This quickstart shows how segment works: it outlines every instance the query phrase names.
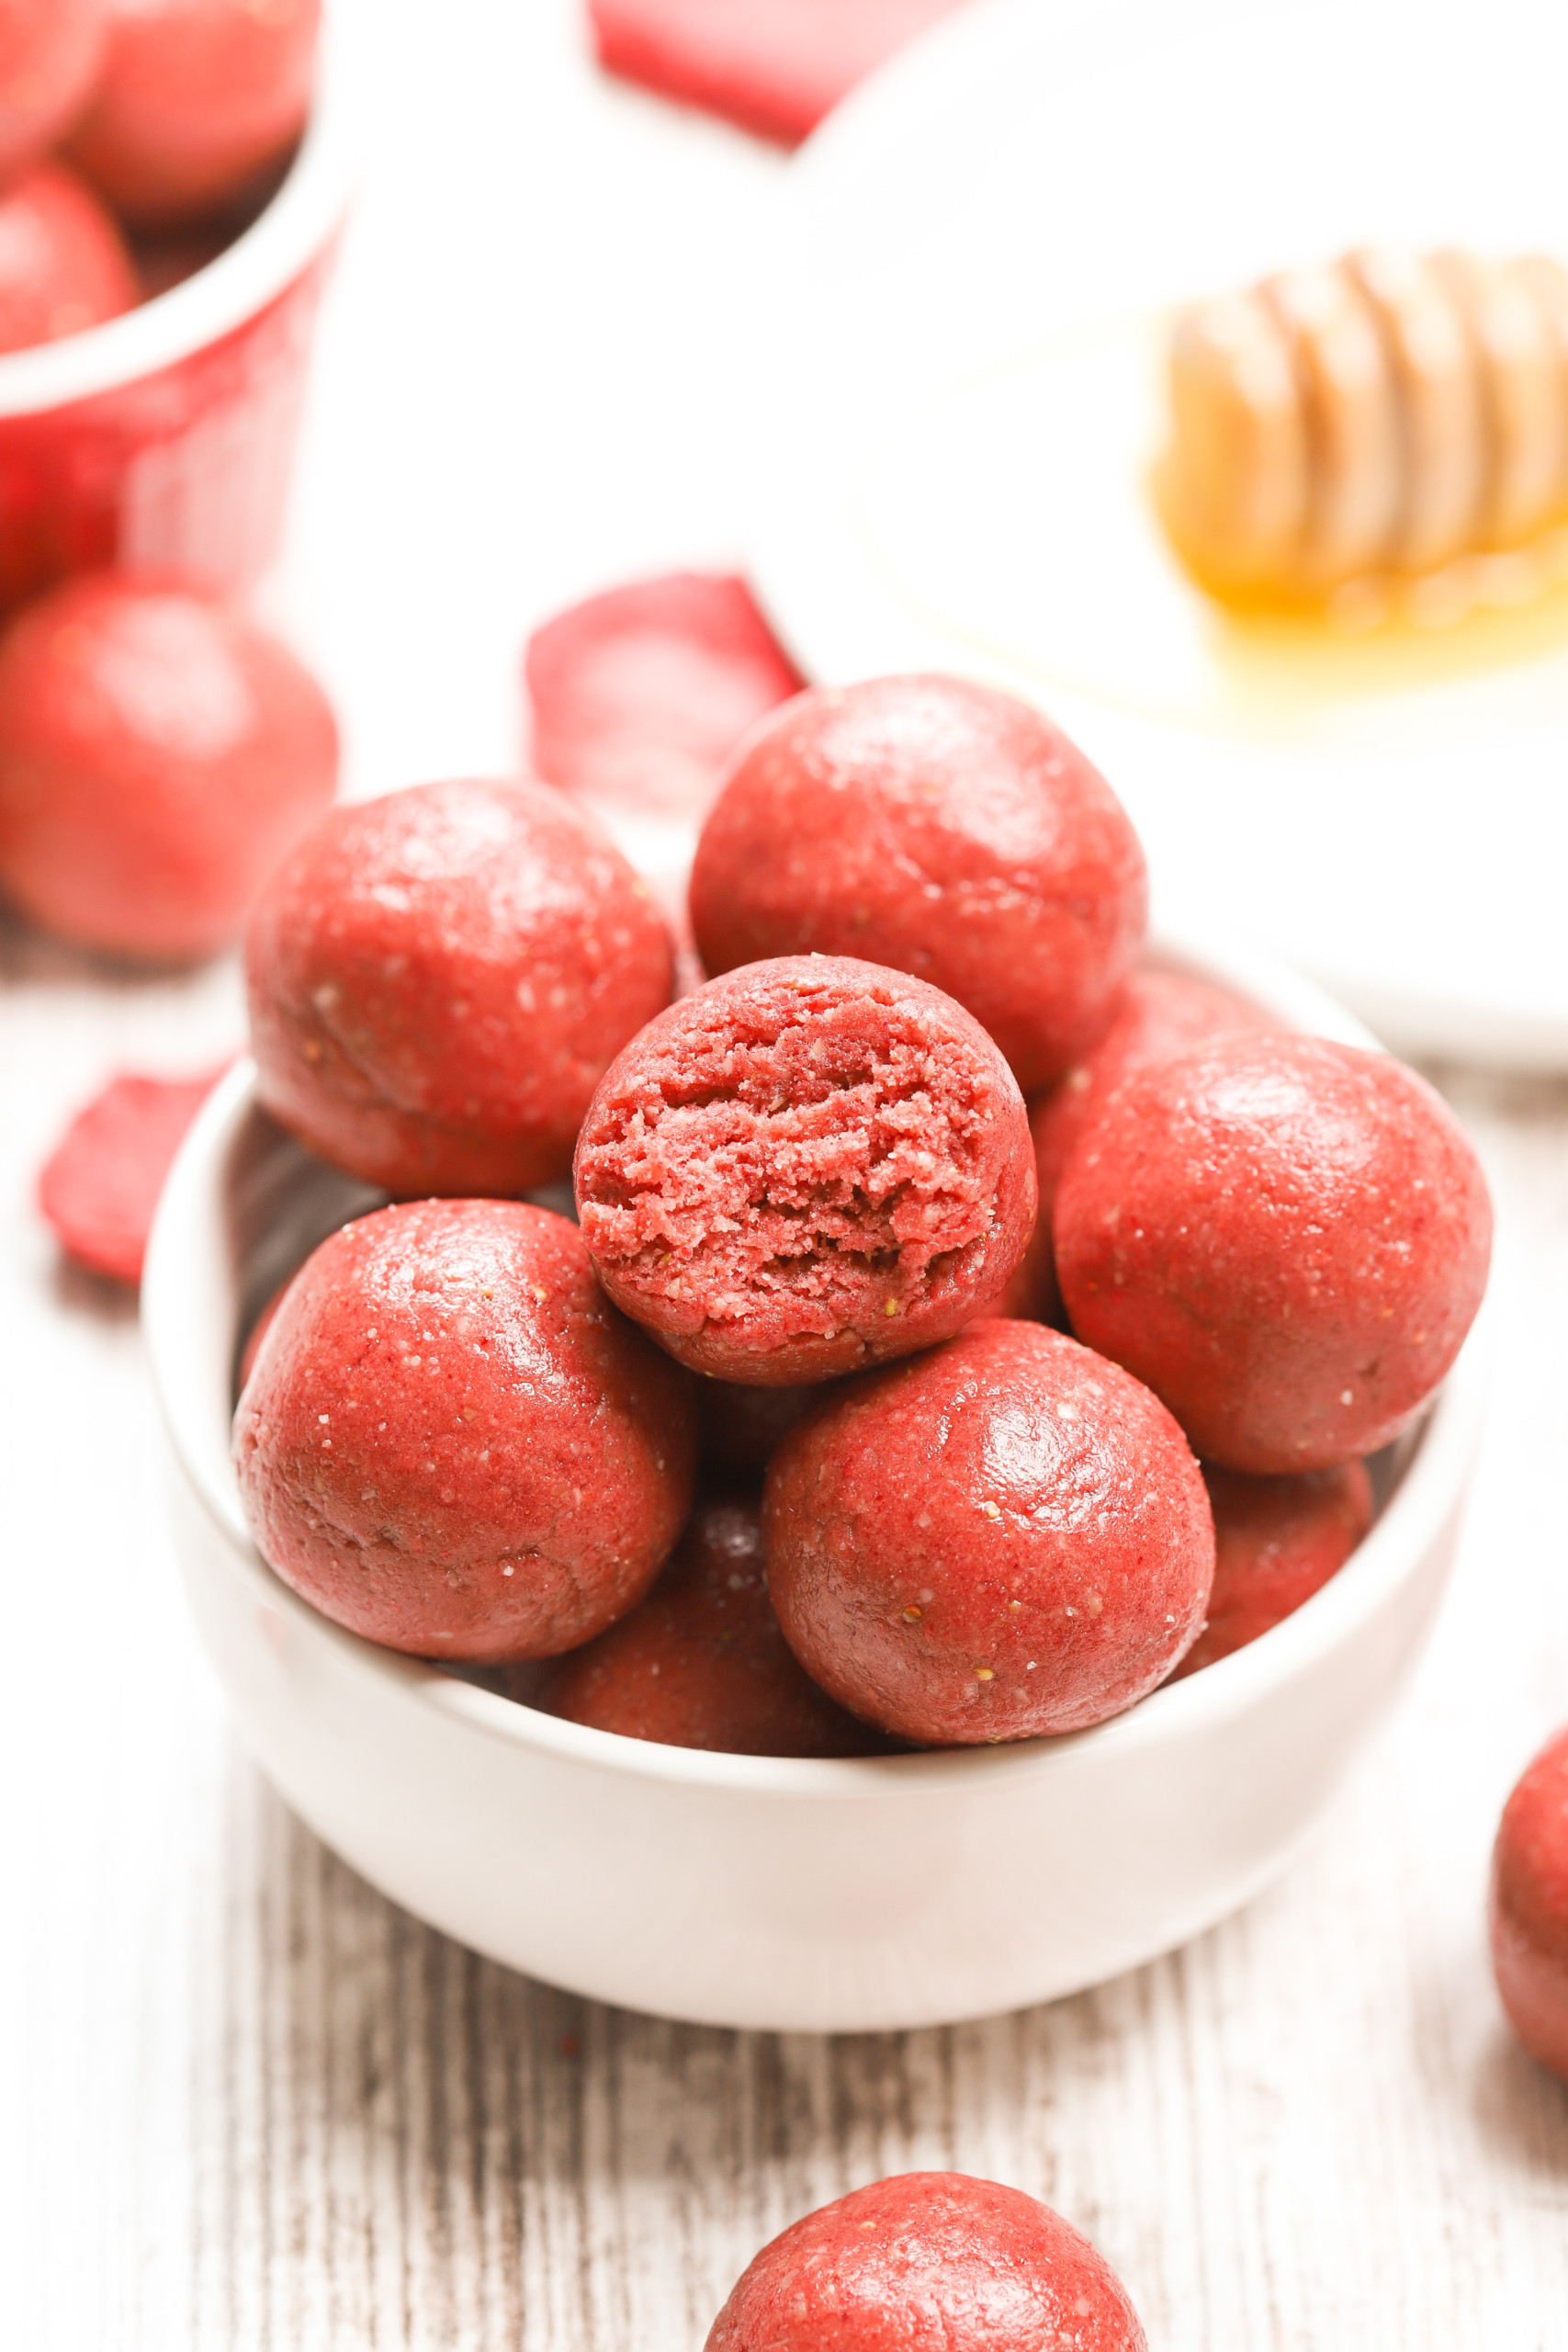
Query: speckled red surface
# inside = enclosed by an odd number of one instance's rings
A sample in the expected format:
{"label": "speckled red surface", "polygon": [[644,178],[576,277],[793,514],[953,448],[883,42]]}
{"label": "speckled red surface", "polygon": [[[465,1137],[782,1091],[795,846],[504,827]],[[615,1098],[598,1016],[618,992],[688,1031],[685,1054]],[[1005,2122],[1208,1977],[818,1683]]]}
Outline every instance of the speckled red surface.
{"label": "speckled red surface", "polygon": [[1102,1035],[1145,927],[1146,887],[1143,854],[1128,819],[1104,780],[1067,739],[1029,706],[993,689],[950,677],[888,677],[800,695],[756,729],[737,758],[700,838],[689,894],[694,932],[705,968],[714,975],[755,959],[809,952],[862,957],[913,973],[961,1001],[996,1040],[1026,1093],[1051,1082]]}
{"label": "speckled red surface", "polygon": [[1260,1477],[1205,1465],[1203,1474],[1214,1519],[1217,1560],[1204,1630],[1176,1668],[1177,1680],[1249,1644],[1296,1611],[1341,1567],[1371,1526],[1373,1494],[1365,1465],[1357,1461],[1291,1476]]}
{"label": "speckled red surface", "polygon": [[246,931],[246,972],[260,1098],[272,1114],[319,1155],[396,1193],[514,1194],[565,1177],[581,1118],[606,1065],[671,996],[673,956],[651,895],[590,817],[562,794],[538,784],[457,782],[425,786],[333,811],[268,881]]}
{"label": "speckled red surface", "polygon": [[235,1416],[235,1457],[243,1498],[261,1551],[282,1578],[339,1624],[399,1650],[443,1657],[498,1661],[550,1655],[590,1638],[642,1597],[672,1547],[689,1510],[694,1480],[694,1414],[684,1377],[608,1306],[570,1221],[522,1203],[433,1201],[389,1208],[348,1225],[320,1246],[289,1286],[265,1338]]}
{"label": "speckled red surface", "polygon": [[1210,1510],[1199,1468],[1173,1419],[1145,1388],[1071,1340],[1032,1322],[990,1321],[976,1326],[939,1350],[857,1381],[785,1438],[766,1474],[764,1528],[771,1592],[787,1638],[815,1679],[864,1720],[920,1745],[972,1744],[1080,1729],[1128,1706],[1164,1679],[1202,1624],[1215,1558]]}
{"label": "speckled red surface", "polygon": [[1230,1039],[1207,1053],[1134,1071],[1122,1080],[1068,1161],[1058,1188],[1054,1231],[1060,1289],[1077,1336],[1145,1380],[1171,1408],[1201,1456],[1228,1467],[1267,1474],[1317,1467],[1373,1452],[1403,1429],[1449,1370],[1482,1298],[1489,1259],[1492,1216],[1483,1174],[1456,1120],[1427,1082],[1393,1059],[1323,1040],[1269,1035]]}
{"label": "speckled red surface", "polygon": [[706,2352],[1147,2352],[1145,2336],[1124,2287],[1089,2242],[1050,2209],[1016,2188],[955,2173],[914,2173],[879,2180],[806,2216],[764,2246],[738,2281],[707,2337]]}
{"label": "speckled red surface", "polygon": [[1493,1858],[1490,1903],[1491,1948],[1497,1984],[1507,2015],[1524,2044],[1539,2062],[1568,2082],[1568,1727],[1562,1729],[1539,1751],[1512,1792],[1504,1812]]}
{"label": "speckled red surface", "polygon": [[647,1599],[594,1641],[553,1663],[531,1700],[546,1712],[628,1737],[712,1751],[781,1757],[840,1757],[878,1752],[888,1743],[838,1705],[810,1680],[785,1642],[768,1596],[757,1493],[739,1487],[701,1495],[677,1548]]}
{"label": "speckled red surface", "polygon": [[1005,1284],[1019,1259],[1033,1214],[1034,1182],[1022,1097],[995,1046],[961,1007],[920,981],[858,960],[808,956],[752,965],[705,985],[649,1024],[607,1071],[584,1121],[574,1170],[582,1228],[609,1295],[684,1363],[721,1377],[771,1386],[807,1382],[919,1349],[949,1335]]}
{"label": "speckled red surface", "polygon": [[273,865],[333,800],[339,748],[333,713],[319,684],[283,645],[231,608],[168,583],[95,575],[71,582],[26,607],[0,641],[0,879],[14,900],[39,924],[82,944],[146,958],[190,958],[214,953],[237,936],[253,897]]}

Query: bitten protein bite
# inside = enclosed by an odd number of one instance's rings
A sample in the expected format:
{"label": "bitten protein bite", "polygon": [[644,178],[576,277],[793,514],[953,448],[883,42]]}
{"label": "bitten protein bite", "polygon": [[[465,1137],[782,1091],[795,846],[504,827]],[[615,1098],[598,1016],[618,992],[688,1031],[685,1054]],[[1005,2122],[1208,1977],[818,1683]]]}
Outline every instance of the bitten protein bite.
{"label": "bitten protein bite", "polygon": [[863,1720],[919,1745],[977,1744],[1077,1730],[1127,1708],[1165,1679],[1201,1627],[1215,1563],[1213,1522],[1201,1473],[1175,1421],[1147,1389],[1073,1340],[1031,1322],[987,1321],[917,1360],[855,1381],[783,1441],[767,1471],[763,1521],[771,1592],[786,1637],[812,1678]]}
{"label": "bitten protein bite", "polygon": [[1314,1472],[1266,1478],[1205,1466],[1203,1473],[1215,1524],[1216,1565],[1204,1630],[1179,1664],[1172,1679],[1179,1679],[1249,1644],[1296,1611],[1344,1565],[1373,1523],[1373,1495],[1365,1464],[1357,1461]]}
{"label": "bitten protein bite", "polygon": [[681,1374],[608,1306],[570,1221],[523,1203],[429,1201],[385,1209],[344,1227],[318,1248],[286,1292],[235,1413],[234,1453],[242,1497],[260,1549],[282,1579],[330,1619],[371,1640],[411,1654],[494,1662],[549,1656],[592,1638],[642,1597],[675,1543],[693,1499],[695,1445],[694,1408]]}
{"label": "bitten protein bite", "polygon": [[705,969],[716,975],[753,960],[810,952],[865,958],[917,975],[963,1003],[1000,1046],[1026,1094],[1054,1080],[1102,1035],[1145,927],[1146,881],[1143,854],[1127,817],[1104,780],[1068,740],[1028,705],[989,687],[943,676],[904,676],[806,693],[762,723],[738,753],[699,841],[689,895],[694,934]]}
{"label": "bitten protein bite", "polygon": [[1097,1047],[1030,1107],[1030,1125],[1034,1147],[1039,1205],[1028,1250],[997,1311],[1055,1323],[1062,1314],[1051,1239],[1055,1198],[1061,1173],[1077,1140],[1122,1078],[1136,1068],[1179,1057],[1214,1036],[1274,1026],[1262,1012],[1217,985],[1175,970],[1149,969],[1132,975],[1111,1027]]}
{"label": "bitten protein bite", "polygon": [[1491,1951],[1498,1990],[1510,2022],[1528,2051],[1541,2064],[1568,2083],[1568,1729],[1557,1733],[1533,1759],[1507,1799],[1494,1851],[1489,1911]]}
{"label": "bitten protein bite", "polygon": [[515,1194],[565,1177],[582,1116],[611,1059],[671,998],[671,942],[647,888],[591,819],[558,791],[531,783],[456,782],[424,786],[334,811],[273,875],[256,905],[246,935],[246,971],[259,1091],[267,1111],[318,1155],[397,1194]]}
{"label": "bitten protein bite", "polygon": [[1477,1159],[1453,1116],[1427,1082],[1391,1057],[1318,1039],[1269,1035],[1224,1040],[1206,1053],[1133,1071],[1114,1091],[1062,1173],[1053,1223],[1058,1279],[1073,1329],[1086,1343],[1124,1365],[1163,1397],[1204,1460],[1263,1475],[1320,1467],[1373,1452],[1398,1434],[1442,1381],[1484,1292],[1492,1229],[1491,1204]]}
{"label": "bitten protein bite", "polygon": [[0,884],[35,922],[79,944],[141,958],[192,960],[231,943],[265,874],[333,799],[339,745],[333,713],[319,684],[286,648],[237,612],[197,594],[164,583],[97,575],[73,581],[23,610],[0,642]]}
{"label": "bitten protein bite", "polygon": [[195,219],[242,195],[252,177],[280,158],[304,129],[312,85],[321,10],[316,0],[106,0],[106,44],[90,103],[71,141],[72,156],[124,218],[139,227],[164,227]]}
{"label": "bitten protein bite", "polygon": [[46,164],[0,192],[0,354],[59,340],[120,315],[134,306],[140,293],[133,265],[117,227],[90,192],[73,174]]}
{"label": "bitten protein bite", "polygon": [[678,573],[616,586],[562,612],[538,628],[528,642],[524,667],[530,718],[528,755],[536,773],[564,789],[642,810],[699,814],[709,806],[730,752],[753,723],[800,688],[800,679],[774,640],[742,579],[733,576]]}
{"label": "bitten protein bite", "polygon": [[1018,2189],[955,2173],[917,2173],[889,2177],[852,2192],[794,2223],[761,2251],[738,2281],[708,2335],[705,2352],[1146,2352],[1146,2338],[1124,2288],[1089,2242],[1051,2210]]}
{"label": "bitten protein bite", "polygon": [[9,179],[43,154],[66,130],[87,99],[100,60],[106,0],[0,0],[0,183]]}
{"label": "bitten protein bite", "polygon": [[667,1745],[758,1756],[841,1757],[880,1752],[888,1743],[838,1706],[810,1680],[784,1640],[768,1595],[755,1492],[739,1488],[701,1497],[682,1539],[649,1596],[604,1634],[551,1665],[531,1702],[544,1711],[606,1732]]}
{"label": "bitten protein bite", "polygon": [[1033,1218],[1034,1182],[1022,1096],[996,1047],[967,1012],[934,989],[892,970],[846,958],[800,957],[751,965],[705,986],[649,1023],[607,1070],[584,1119],[574,1166],[578,1213],[600,1277],[614,1300],[683,1363],[725,1379],[767,1386],[809,1383],[925,1347],[956,1330],[1007,1283]]}

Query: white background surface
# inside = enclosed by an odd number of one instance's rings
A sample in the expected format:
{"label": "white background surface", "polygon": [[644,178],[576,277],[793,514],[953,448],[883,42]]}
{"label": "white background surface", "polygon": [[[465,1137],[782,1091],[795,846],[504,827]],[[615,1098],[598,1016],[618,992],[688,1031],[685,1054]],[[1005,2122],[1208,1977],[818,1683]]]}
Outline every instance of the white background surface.
{"label": "white background surface", "polygon": [[[1452,1074],[1450,1091],[1489,1159],[1505,1226],[1499,1391],[1455,1592],[1435,1648],[1394,1733],[1287,1883],[1184,1953],[1073,2002],[961,2030],[831,2042],[697,2032],[590,2007],[476,1962],[375,1897],[290,1821],[238,1753],[186,1625],[163,1523],[158,1443],[132,1313],[106,1287],[61,1270],[30,1206],[31,1175],[66,1114],[116,1066],[198,1068],[239,1037],[238,995],[227,967],[183,982],[115,980],[11,929],[0,936],[0,1317],[6,1445],[6,1668],[0,1729],[6,1928],[0,1953],[0,2339],[42,2352],[431,2346],[433,2352],[695,2352],[729,2281],[764,2236],[812,2203],[886,2169],[951,2161],[1041,2192],[1092,2233],[1125,2277],[1162,2352],[1557,2352],[1568,2339],[1568,2096],[1524,2061],[1499,2023],[1480,1927],[1486,1853],[1501,1797],[1529,1751],[1568,1711],[1568,1575],[1561,1498],[1568,1285],[1568,1089]],[[515,733],[514,657],[532,618],[619,575],[735,555],[752,435],[740,298],[783,166],[768,150],[596,79],[570,0],[380,2],[372,43],[378,128],[328,322],[289,564],[272,598],[329,678],[347,720],[353,789],[506,763]]]}

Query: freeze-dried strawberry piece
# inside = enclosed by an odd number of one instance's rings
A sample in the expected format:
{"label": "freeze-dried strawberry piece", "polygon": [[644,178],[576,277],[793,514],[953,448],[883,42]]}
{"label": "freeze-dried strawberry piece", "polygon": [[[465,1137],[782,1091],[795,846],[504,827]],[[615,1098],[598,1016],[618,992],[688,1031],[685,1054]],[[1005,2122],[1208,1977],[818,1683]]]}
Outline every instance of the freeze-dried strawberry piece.
{"label": "freeze-dried strawberry piece", "polygon": [[116,1077],[75,1116],[39,1174],[38,1204],[66,1252],[88,1269],[134,1285],[140,1282],[149,1233],[163,1183],[184,1136],[226,1065],[188,1080],[174,1080],[128,1074]]}
{"label": "freeze-dried strawberry piece", "polygon": [[773,637],[744,582],[739,577],[681,572],[616,587],[568,609],[543,625],[528,641],[524,677],[532,711],[531,758],[536,774],[562,788],[650,811],[700,814],[706,809],[730,752],[756,721],[800,688],[800,678]]}
{"label": "freeze-dried strawberry piece", "polygon": [[958,6],[960,0],[588,0],[599,60],[609,70],[673,99],[694,104],[769,138],[791,144],[806,136],[853,85],[908,40]]}

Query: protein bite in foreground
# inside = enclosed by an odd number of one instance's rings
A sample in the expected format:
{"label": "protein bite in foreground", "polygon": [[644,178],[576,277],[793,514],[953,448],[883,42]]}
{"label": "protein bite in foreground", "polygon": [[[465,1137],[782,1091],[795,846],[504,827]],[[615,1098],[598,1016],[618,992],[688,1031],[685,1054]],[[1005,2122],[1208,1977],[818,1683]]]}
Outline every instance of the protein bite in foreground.
{"label": "protein bite in foreground", "polygon": [[775,1757],[844,1757],[880,1752],[889,1743],[840,1708],[811,1681],[784,1640],[769,1598],[756,1491],[739,1487],[701,1495],[675,1551],[647,1598],[595,1640],[553,1663],[529,1702],[545,1712],[623,1736],[711,1751]]}
{"label": "protein bite in foreground", "polygon": [[397,1194],[515,1194],[564,1178],[585,1109],[610,1060],[670,998],[673,965],[670,940],[647,888],[589,817],[563,795],[541,785],[480,781],[428,785],[336,810],[273,876],[256,903],[246,934],[246,973],[260,1098],[270,1114],[318,1155]]}
{"label": "protein bite in foreground", "polygon": [[893,676],[800,695],[755,729],[738,753],[699,840],[689,894],[694,933],[705,968],[716,975],[757,959],[811,952],[868,959],[919,976],[961,1002],[997,1042],[1026,1094],[1052,1081],[1101,1035],[1145,928],[1147,898],[1145,859],[1131,823],[1106,782],[1068,740],[1031,706],[989,687],[948,676]]}
{"label": "protein bite in foreground", "polygon": [[1006,1285],[1033,1219],[1034,1182],[1023,1099],[997,1047],[962,1007],[918,979],[853,959],[812,956],[754,964],[705,985],[650,1023],[607,1070],[584,1119],[575,1161],[576,1199],[584,1236],[609,1295],[682,1362],[717,1377],[765,1386],[807,1383],[926,1347],[953,1332]]}
{"label": "protein bite in foreground", "polygon": [[1493,1216],[1483,1172],[1457,1121],[1426,1081],[1392,1058],[1320,1039],[1265,1035],[1224,1040],[1206,1053],[1132,1072],[1116,1090],[1063,1171],[1053,1221],[1058,1281],[1075,1332],[1160,1395],[1205,1461],[1261,1475],[1320,1467],[1376,1451],[1406,1426],[1448,1373],[1481,1302],[1489,1261]]}
{"label": "protein bite in foreground", "polygon": [[690,1506],[694,1480],[694,1414],[682,1375],[608,1306],[570,1221],[522,1203],[434,1201],[388,1208],[344,1227],[320,1246],[286,1291],[235,1415],[234,1453],[242,1497],[260,1549],[281,1578],[329,1618],[372,1641],[418,1655],[498,1662],[552,1655],[589,1639],[641,1598],[675,1543]]}
{"label": "protein bite in foreground", "polygon": [[786,1637],[812,1678],[863,1720],[921,1746],[970,1745],[1078,1730],[1123,1710],[1163,1680],[1201,1628],[1214,1566],[1214,1534],[1201,1475],[1176,1423],[1149,1390],[1068,1338],[1032,1323],[996,1321],[979,1324],[940,1349],[855,1382],[784,1440],[768,1468],[762,1517],[771,1592]]}
{"label": "protein bite in foreground", "polygon": [[1529,2052],[1541,2064],[1568,2083],[1568,1729],[1566,1725],[1537,1754],[1512,1792],[1504,1811],[1493,1857],[1489,1915],[1491,1951],[1499,1993],[1510,2021]]}
{"label": "protein bite in foreground", "polygon": [[1052,2210],[1016,2188],[957,2173],[913,2173],[877,2181],[805,2216],[763,2247],[739,2278],[709,2333],[705,2352],[1146,2352],[1146,2339],[1125,2289],[1090,2243]]}

